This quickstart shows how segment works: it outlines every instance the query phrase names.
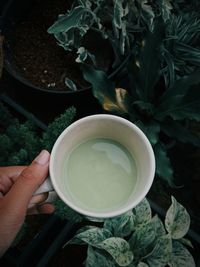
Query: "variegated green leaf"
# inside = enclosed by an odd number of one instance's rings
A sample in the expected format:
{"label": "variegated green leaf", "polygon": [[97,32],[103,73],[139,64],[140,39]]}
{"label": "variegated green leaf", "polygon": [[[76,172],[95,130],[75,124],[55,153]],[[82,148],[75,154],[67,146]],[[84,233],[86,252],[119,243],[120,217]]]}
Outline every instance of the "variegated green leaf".
{"label": "variegated green leaf", "polygon": [[133,231],[134,227],[134,216],[131,210],[121,216],[115,217],[110,219],[106,219],[104,222],[104,228],[109,230],[115,237],[125,237],[127,236]]}
{"label": "variegated green leaf", "polygon": [[170,256],[172,252],[172,241],[170,237],[166,236],[164,236],[159,239],[158,238],[155,246],[151,253],[147,256],[143,258],[143,261],[147,262],[147,264],[151,267],[165,267],[169,261],[170,260]]}
{"label": "variegated green leaf", "polygon": [[184,207],[179,203],[176,200],[172,195],[172,203],[170,207],[167,212],[165,220],[165,225],[166,229],[173,239],[177,239],[181,238],[188,232],[190,225],[190,217],[188,213]]}
{"label": "variegated green leaf", "polygon": [[149,254],[152,250],[154,246],[154,242],[156,237],[156,221],[154,220],[152,220],[148,222],[144,224],[143,224],[136,228],[135,233],[134,231],[129,241],[129,243],[131,248],[134,252],[135,256],[137,256],[137,258],[143,257]]}
{"label": "variegated green leaf", "polygon": [[77,91],[77,87],[75,83],[70,79],[66,77],[65,80],[65,85],[72,91]]}
{"label": "variegated green leaf", "polygon": [[178,240],[180,243],[191,248],[194,248],[190,240],[189,240],[185,238],[182,238]]}
{"label": "variegated green leaf", "polygon": [[96,245],[110,237],[111,237],[111,233],[106,229],[95,227],[91,227],[88,229],[87,227],[85,231],[84,232],[84,228],[80,230],[83,231],[78,233],[74,236],[74,238],[69,242],[72,244],[81,244],[85,243],[90,245],[92,246],[96,246]]}
{"label": "variegated green leaf", "polygon": [[88,59],[90,59],[94,65],[96,65],[96,61],[95,56],[91,54],[88,50],[85,49],[85,47],[79,47],[77,52],[78,56],[76,59],[76,62],[79,63],[83,63]]}
{"label": "variegated green leaf", "polygon": [[161,237],[162,236],[166,235],[166,231],[163,223],[160,218],[156,215],[152,218],[152,219],[155,224],[155,230],[157,238]]}
{"label": "variegated green leaf", "polygon": [[88,246],[87,255],[86,264],[85,262],[85,267],[116,267],[115,261],[111,259],[107,256],[109,255],[105,255],[99,250],[95,249],[91,246]]}
{"label": "variegated green leaf", "polygon": [[173,242],[172,250],[172,254],[169,262],[169,266],[172,267],[194,267],[196,266],[193,258],[189,251],[180,243],[176,241]]}
{"label": "variegated green leaf", "polygon": [[153,29],[153,21],[155,17],[155,16],[154,12],[152,8],[149,4],[147,0],[138,0],[136,1],[140,4],[142,9],[144,13],[143,14],[143,18],[147,25],[152,32]]}
{"label": "variegated green leaf", "polygon": [[149,267],[149,265],[148,264],[143,262],[139,262],[137,266],[138,267]]}
{"label": "variegated green leaf", "polygon": [[141,224],[143,224],[150,221],[152,217],[151,208],[149,204],[149,203],[146,198],[138,204],[133,210],[133,214],[135,215],[135,226],[137,226]]}
{"label": "variegated green leaf", "polygon": [[52,26],[48,28],[48,33],[53,34],[57,34],[61,32],[66,32],[75,27],[78,27],[80,23],[80,20],[83,14],[89,11],[90,10],[82,6],[77,6],[79,7],[75,7],[71,12],[61,16],[59,18]]}
{"label": "variegated green leaf", "polygon": [[111,237],[98,244],[98,248],[104,249],[106,251],[110,254],[119,266],[128,266],[132,261],[134,257],[132,252],[130,249],[129,243],[125,240],[121,238],[117,237]]}
{"label": "variegated green leaf", "polygon": [[122,25],[121,27],[122,23],[123,11],[122,1],[120,0],[115,0],[114,3],[115,1],[114,6],[114,10],[113,21],[114,25],[118,28],[121,29]]}

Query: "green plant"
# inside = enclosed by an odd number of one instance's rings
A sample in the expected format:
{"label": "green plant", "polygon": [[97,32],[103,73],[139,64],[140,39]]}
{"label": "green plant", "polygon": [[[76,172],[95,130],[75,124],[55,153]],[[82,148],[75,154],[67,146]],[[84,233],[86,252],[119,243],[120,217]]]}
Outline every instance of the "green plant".
{"label": "green plant", "polygon": [[[197,67],[200,67],[200,47],[199,43],[200,37],[200,18],[198,13],[194,12],[187,12],[176,15],[170,15],[170,19],[166,26],[166,38],[164,44],[166,50],[164,55],[166,60],[167,66],[169,70],[165,73],[173,73],[178,77],[190,74],[190,73],[194,72]],[[171,79],[174,79],[176,77],[170,76]]]}
{"label": "green plant", "polygon": [[[114,55],[114,59],[112,63],[112,68],[115,69],[122,64],[123,60],[129,55],[133,46],[136,47],[140,42],[144,33],[149,30],[152,31],[154,28],[154,22],[156,17],[161,15],[164,21],[168,21],[172,8],[170,0],[159,0],[155,1],[139,0],[134,1],[130,0],[89,0],[85,1],[81,0],[76,0],[69,11],[65,14],[59,15],[58,19],[48,30],[49,33],[54,35],[58,42],[58,44],[68,51],[74,51],[77,55],[76,62],[81,63],[88,63],[99,67],[97,55],[101,49],[95,50],[96,45],[94,39],[99,36],[102,40],[107,40],[111,46]],[[89,37],[94,33],[96,33],[93,38]],[[87,42],[88,36],[90,41]],[[73,89],[74,85],[70,88]],[[68,81],[67,84],[69,86]]]}
{"label": "green plant", "polygon": [[184,207],[178,203],[174,197],[172,197],[172,203],[166,214],[164,225],[157,215],[152,216],[152,212],[148,201],[145,199],[131,211],[121,216],[105,220],[102,227],[90,226],[86,226],[80,229],[69,243],[72,244],[88,244],[87,257],[85,264],[86,267],[115,267],[119,266],[140,267],[162,267],[169,266],[178,267],[180,266],[191,267],[196,265],[192,256],[185,246],[193,247],[190,241],[184,237],[188,231],[190,223],[190,219],[189,215]]}
{"label": "green plant", "polygon": [[[126,79],[122,84],[118,84],[110,80],[104,72],[89,66],[84,66],[84,76],[86,80],[92,84],[93,92],[94,96],[99,100],[105,110],[125,117],[140,127],[147,136],[153,146],[156,158],[156,173],[162,178],[168,182],[168,184],[173,185],[173,169],[169,158],[167,154],[167,148],[172,141],[177,140],[183,143],[189,143],[200,147],[200,141],[198,137],[191,133],[187,126],[187,120],[193,120],[200,121],[200,92],[198,86],[200,82],[200,69],[187,76],[177,79],[171,79],[170,82],[163,77],[165,72],[164,68],[162,67],[165,63],[165,50],[163,45],[165,38],[165,25],[159,20],[155,27],[155,32],[148,32],[138,55],[131,58],[129,64]],[[175,76],[172,72],[169,76]]]}
{"label": "green plant", "polygon": [[75,114],[75,109],[72,107],[66,110],[65,112],[55,119],[56,120],[48,125],[47,131],[42,134],[41,133],[31,119],[22,123],[20,123],[18,119],[14,118],[3,104],[0,104],[0,115],[1,113],[0,122],[0,149],[1,153],[0,158],[0,166],[17,165],[24,165],[29,164],[33,159],[40,151],[40,150],[45,148],[51,151],[53,145],[55,141],[61,132],[73,121]]}

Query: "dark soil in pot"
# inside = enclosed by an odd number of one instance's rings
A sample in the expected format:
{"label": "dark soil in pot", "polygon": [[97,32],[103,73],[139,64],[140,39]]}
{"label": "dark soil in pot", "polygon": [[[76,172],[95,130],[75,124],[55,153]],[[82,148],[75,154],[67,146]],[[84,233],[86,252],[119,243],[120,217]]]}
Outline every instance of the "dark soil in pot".
{"label": "dark soil in pot", "polygon": [[33,3],[33,6],[30,13],[22,22],[15,25],[11,37],[9,41],[13,56],[14,63],[21,74],[34,85],[43,88],[52,88],[58,90],[66,90],[66,87],[64,83],[64,78],[67,76],[75,81],[80,87],[83,81],[80,81],[81,74],[78,66],[74,64],[74,55],[67,53],[63,48],[58,46],[54,37],[47,33],[48,28],[57,18],[58,14],[65,13],[71,4],[70,1],[64,0],[53,1],[47,0],[42,1],[38,0]]}

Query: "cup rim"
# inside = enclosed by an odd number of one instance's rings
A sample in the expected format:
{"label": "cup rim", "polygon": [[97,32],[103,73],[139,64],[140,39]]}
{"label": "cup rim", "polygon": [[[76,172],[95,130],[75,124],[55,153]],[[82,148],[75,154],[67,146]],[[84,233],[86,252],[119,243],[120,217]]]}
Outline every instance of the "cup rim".
{"label": "cup rim", "polygon": [[[137,126],[133,123],[124,118],[120,117],[116,115],[106,114],[97,114],[93,115],[90,115],[82,118],[74,122],[65,129],[60,135],[57,139],[53,147],[51,154],[49,169],[50,177],[51,181],[56,192],[61,200],[68,206],[77,212],[87,217],[94,218],[103,219],[115,217],[123,214],[131,210],[141,202],[145,197],[150,189],[154,179],[155,173],[155,158],[154,154],[153,149],[148,139],[142,130]],[[73,203],[73,202],[66,198],[57,185],[54,173],[53,167],[53,163],[56,159],[56,152],[60,142],[66,134],[69,131],[75,127],[83,123],[91,120],[102,119],[113,119],[130,127],[137,133],[138,133],[143,140],[146,145],[147,150],[150,156],[150,165],[151,167],[149,171],[149,178],[146,183],[143,191],[137,199],[129,204],[118,209],[113,211],[98,212],[92,211],[87,211]]]}

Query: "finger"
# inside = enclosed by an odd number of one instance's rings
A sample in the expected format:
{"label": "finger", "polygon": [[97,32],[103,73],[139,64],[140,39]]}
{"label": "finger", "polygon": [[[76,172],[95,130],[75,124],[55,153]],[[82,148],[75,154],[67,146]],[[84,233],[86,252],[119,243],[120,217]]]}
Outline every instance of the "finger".
{"label": "finger", "polygon": [[4,199],[6,201],[7,205],[7,209],[9,209],[9,207],[14,211],[16,211],[19,215],[19,209],[20,211],[25,213],[31,198],[33,194],[36,190],[42,183],[46,177],[48,173],[48,168],[50,155],[48,151],[44,150],[43,150],[28,167],[23,170],[10,190],[5,196]]}
{"label": "finger", "polygon": [[45,201],[48,197],[48,193],[42,193],[44,194],[39,194],[32,197],[29,203],[29,207],[33,205],[41,203]]}
{"label": "finger", "polygon": [[9,167],[0,167],[0,192],[4,195],[8,192],[21,172],[27,167],[24,166],[13,166]]}
{"label": "finger", "polygon": [[50,214],[54,212],[55,208],[52,204],[47,203],[40,205],[36,205],[32,207],[29,209],[28,209],[27,213],[28,215],[39,214]]}

